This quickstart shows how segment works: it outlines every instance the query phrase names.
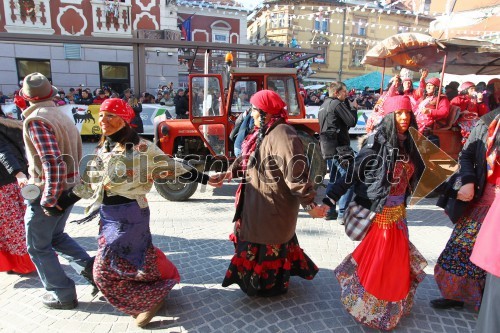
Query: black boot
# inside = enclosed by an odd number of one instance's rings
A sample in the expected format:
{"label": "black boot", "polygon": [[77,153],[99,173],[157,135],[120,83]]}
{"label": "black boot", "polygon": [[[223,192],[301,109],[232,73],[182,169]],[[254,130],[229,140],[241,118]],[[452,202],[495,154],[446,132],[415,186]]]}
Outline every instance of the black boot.
{"label": "black boot", "polygon": [[464,302],[448,299],[442,298],[438,298],[440,299],[435,299],[430,301],[430,303],[433,308],[440,309],[460,308],[463,308],[464,304]]}
{"label": "black boot", "polygon": [[91,258],[87,263],[84,269],[82,270],[81,274],[93,287],[92,296],[95,296],[98,292],[99,291],[97,286],[93,278],[93,267],[95,259],[95,257],[91,257]]}

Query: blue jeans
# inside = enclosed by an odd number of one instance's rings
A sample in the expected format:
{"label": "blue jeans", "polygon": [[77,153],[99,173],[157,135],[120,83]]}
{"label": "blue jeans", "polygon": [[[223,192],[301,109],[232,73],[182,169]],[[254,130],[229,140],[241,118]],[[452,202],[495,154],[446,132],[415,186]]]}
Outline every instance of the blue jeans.
{"label": "blue jeans", "polygon": [[[327,186],[326,192],[328,192],[335,182],[336,178],[344,176],[348,171],[343,167],[340,164],[337,159],[328,159],[327,164],[330,171],[330,177],[329,182]],[[345,210],[352,199],[354,190],[352,185],[345,194],[341,196],[337,204],[339,212],[338,211],[339,217],[343,216]],[[332,214],[334,212],[328,212],[328,214]]]}
{"label": "blue jeans", "polygon": [[25,215],[25,220],[27,247],[28,252],[37,270],[39,276],[45,289],[49,292],[61,302],[71,302],[76,299],[76,291],[74,281],[67,277],[56,255],[56,252],[69,261],[71,265],[79,274],[91,258],[84,249],[64,231],[65,225],[71,211],[72,206],[67,209],[62,216],[46,216],[41,207],[38,200],[34,202],[27,202],[27,207]]}

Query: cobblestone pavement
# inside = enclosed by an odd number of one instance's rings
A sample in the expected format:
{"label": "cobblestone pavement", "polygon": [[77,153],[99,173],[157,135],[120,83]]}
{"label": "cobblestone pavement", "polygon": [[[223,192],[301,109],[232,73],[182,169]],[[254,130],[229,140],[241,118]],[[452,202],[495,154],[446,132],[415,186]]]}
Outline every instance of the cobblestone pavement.
{"label": "cobblestone pavement", "polygon": [[[233,251],[233,247],[227,238],[232,230],[233,202],[236,185],[229,184],[220,189],[200,188],[190,200],[185,202],[167,202],[155,190],[148,196],[151,210],[151,226],[154,242],[179,269],[183,281],[171,291],[164,306],[144,331],[136,327],[131,317],[117,311],[103,299],[101,294],[91,297],[91,287],[61,259],[67,273],[76,282],[79,301],[79,306],[74,310],[50,310],[43,307],[40,297],[45,293],[36,274],[25,277],[0,273],[0,332],[133,332],[137,331],[192,332],[376,332],[356,323],[340,303],[340,288],[332,271],[355,247],[357,243],[349,240],[337,222],[311,218],[302,211],[299,216],[297,233],[300,244],[321,270],[313,280],[307,281],[292,276],[289,293],[273,298],[249,298],[236,287],[222,288],[221,283]],[[434,265],[451,232],[451,224],[440,209],[433,205],[435,200],[427,199],[408,211],[410,239],[428,260],[427,276],[418,288],[412,313],[407,317],[403,318],[394,332],[473,332],[477,315],[471,307],[458,310],[435,310],[428,305],[430,300],[440,295],[433,278]],[[97,224],[78,225],[68,224],[66,231],[92,254],[96,251]],[[74,207],[70,220],[83,215],[84,202]],[[85,144],[87,151],[92,144]]]}

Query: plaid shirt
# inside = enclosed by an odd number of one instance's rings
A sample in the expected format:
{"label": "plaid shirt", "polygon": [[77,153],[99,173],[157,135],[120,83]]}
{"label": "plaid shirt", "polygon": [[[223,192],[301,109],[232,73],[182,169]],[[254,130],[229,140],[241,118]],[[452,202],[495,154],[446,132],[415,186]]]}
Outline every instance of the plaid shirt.
{"label": "plaid shirt", "polygon": [[32,140],[36,150],[40,158],[43,168],[43,178],[45,181],[45,185],[40,204],[47,207],[54,207],[63,189],[63,181],[66,174],[66,164],[61,162],[61,153],[57,143],[55,135],[52,129],[40,120],[34,120],[29,123],[28,127],[29,135]]}

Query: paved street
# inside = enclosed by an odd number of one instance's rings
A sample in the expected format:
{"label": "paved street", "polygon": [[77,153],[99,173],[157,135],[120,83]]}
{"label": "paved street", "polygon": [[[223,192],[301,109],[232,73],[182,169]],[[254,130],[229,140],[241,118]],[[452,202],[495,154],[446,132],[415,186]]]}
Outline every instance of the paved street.
{"label": "paved street", "polygon": [[[228,237],[232,230],[233,202],[236,185],[229,184],[220,189],[200,188],[190,200],[185,202],[167,202],[154,191],[149,195],[153,241],[179,269],[182,281],[169,295],[164,306],[146,330],[170,332],[376,332],[355,322],[340,303],[340,288],[331,271],[357,246],[344,234],[343,227],[332,221],[313,219],[302,211],[299,216],[297,231],[298,238],[305,251],[321,269],[312,282],[293,277],[287,294],[274,298],[249,298],[236,287],[222,288],[221,283],[234,248]],[[136,327],[132,318],[117,311],[104,300],[101,294],[91,297],[91,287],[71,269],[66,261],[60,258],[69,276],[76,281],[79,305],[75,310],[58,311],[43,308],[40,298],[44,292],[36,274],[26,277],[0,273],[0,332],[126,332],[145,331]],[[473,332],[477,315],[472,308],[437,311],[428,306],[430,300],[440,295],[433,278],[434,265],[451,232],[451,224],[440,209],[433,205],[435,199],[430,199],[409,210],[410,239],[428,260],[427,277],[419,287],[411,315],[403,319],[393,332]],[[69,225],[66,230],[91,253],[96,253],[97,224]],[[73,210],[71,219],[82,217],[85,202],[80,202]],[[94,144],[86,143],[85,148],[88,153]]]}

